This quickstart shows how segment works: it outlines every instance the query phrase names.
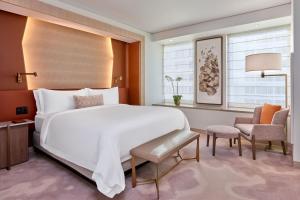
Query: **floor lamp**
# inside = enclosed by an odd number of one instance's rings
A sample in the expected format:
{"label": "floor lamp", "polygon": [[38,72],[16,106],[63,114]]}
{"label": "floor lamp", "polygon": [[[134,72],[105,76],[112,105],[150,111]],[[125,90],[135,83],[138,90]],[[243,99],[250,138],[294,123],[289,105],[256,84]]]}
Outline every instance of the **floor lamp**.
{"label": "floor lamp", "polygon": [[[281,54],[279,53],[262,53],[258,54],[254,54],[246,56],[246,72],[253,71],[261,71],[261,77],[264,78],[268,76],[273,76],[271,77],[278,76],[283,76],[285,80],[285,105],[286,109],[288,105],[287,82],[287,74],[265,74],[266,69],[267,70],[281,70],[282,65],[281,62]],[[275,152],[281,152],[281,148],[279,151],[278,147],[276,148],[269,149],[269,148],[268,144],[265,149],[268,150]],[[287,138],[287,133],[286,136]]]}
{"label": "floor lamp", "polygon": [[261,77],[263,78],[271,76],[273,77],[277,76],[281,76],[284,77],[285,81],[285,105],[286,109],[288,105],[288,101],[287,78],[287,74],[265,74],[265,71],[270,70],[281,70],[282,65],[281,62],[281,54],[279,53],[262,53],[258,54],[254,54],[246,56],[246,72],[253,71],[261,71]]}

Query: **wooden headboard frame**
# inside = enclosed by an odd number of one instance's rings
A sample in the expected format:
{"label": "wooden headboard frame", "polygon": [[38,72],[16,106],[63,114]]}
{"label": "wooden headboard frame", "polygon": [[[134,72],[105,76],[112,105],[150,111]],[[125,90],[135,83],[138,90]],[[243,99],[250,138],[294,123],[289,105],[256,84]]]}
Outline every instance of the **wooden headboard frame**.
{"label": "wooden headboard frame", "polygon": [[[0,121],[6,121],[22,119],[31,119],[33,120],[36,113],[36,106],[32,90],[9,90],[7,91],[0,91],[0,101],[1,99],[0,108]],[[119,95],[120,103],[127,103],[127,97],[128,89],[124,88],[119,88]],[[28,114],[20,115],[16,115],[16,107],[20,107],[21,106],[26,106],[28,109]],[[70,90],[72,89],[68,89],[66,90]]]}

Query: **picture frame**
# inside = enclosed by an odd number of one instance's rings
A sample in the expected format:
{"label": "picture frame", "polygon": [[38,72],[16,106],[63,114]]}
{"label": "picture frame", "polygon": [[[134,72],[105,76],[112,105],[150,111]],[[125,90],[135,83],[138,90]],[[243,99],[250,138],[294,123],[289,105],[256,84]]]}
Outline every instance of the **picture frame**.
{"label": "picture frame", "polygon": [[223,105],[223,36],[215,36],[213,37],[198,39],[195,42],[195,102],[198,104]]}

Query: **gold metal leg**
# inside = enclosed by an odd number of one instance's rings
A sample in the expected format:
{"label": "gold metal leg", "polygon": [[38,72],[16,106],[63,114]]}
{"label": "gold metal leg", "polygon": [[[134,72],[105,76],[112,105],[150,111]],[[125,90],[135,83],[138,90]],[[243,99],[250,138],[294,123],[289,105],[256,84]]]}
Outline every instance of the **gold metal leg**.
{"label": "gold metal leg", "polygon": [[156,177],[155,181],[157,193],[157,199],[159,199],[159,164],[156,164]]}
{"label": "gold metal leg", "polygon": [[133,188],[136,187],[136,170],[135,165],[136,165],[135,161],[135,157],[133,155],[131,160],[132,174],[132,186]]}

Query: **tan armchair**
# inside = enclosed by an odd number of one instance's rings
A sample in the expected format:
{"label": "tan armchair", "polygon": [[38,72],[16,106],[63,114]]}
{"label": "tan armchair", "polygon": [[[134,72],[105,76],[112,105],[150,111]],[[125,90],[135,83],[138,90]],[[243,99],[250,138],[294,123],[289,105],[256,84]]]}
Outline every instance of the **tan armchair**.
{"label": "tan armchair", "polygon": [[252,149],[253,159],[254,161],[256,158],[256,149],[255,145],[256,141],[268,141],[271,149],[272,141],[280,141],[283,149],[283,154],[286,155],[286,151],[285,144],[286,137],[285,128],[288,116],[289,109],[283,109],[275,113],[272,120],[271,124],[259,124],[262,107],[255,107],[254,114],[252,118],[236,117],[234,126],[240,130],[241,134],[246,140],[250,141],[252,145]]}

